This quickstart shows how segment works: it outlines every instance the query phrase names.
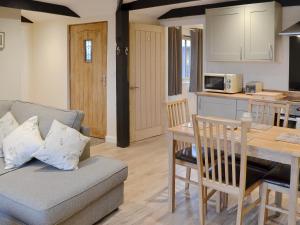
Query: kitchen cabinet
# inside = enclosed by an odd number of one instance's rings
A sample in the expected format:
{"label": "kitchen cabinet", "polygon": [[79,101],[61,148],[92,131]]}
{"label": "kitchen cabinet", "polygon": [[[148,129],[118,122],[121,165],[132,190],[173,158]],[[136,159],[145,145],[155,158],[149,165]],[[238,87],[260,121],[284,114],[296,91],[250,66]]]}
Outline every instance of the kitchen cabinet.
{"label": "kitchen cabinet", "polygon": [[213,97],[199,96],[198,99],[198,114],[205,116],[220,117],[230,119],[235,119],[236,117],[236,105],[237,101],[233,99],[229,99]]}
{"label": "kitchen cabinet", "polygon": [[276,40],[279,36],[278,33],[281,27],[281,8],[278,2],[268,2],[266,3],[261,3],[213,9],[208,9],[206,12],[206,27],[207,31],[206,35],[207,55],[209,61],[275,61],[275,54]]}
{"label": "kitchen cabinet", "polygon": [[226,8],[214,9],[208,10],[206,15],[207,21],[206,28],[207,26],[207,47],[208,59],[214,61],[237,61],[242,60],[242,53],[244,45],[244,7],[224,7]]}

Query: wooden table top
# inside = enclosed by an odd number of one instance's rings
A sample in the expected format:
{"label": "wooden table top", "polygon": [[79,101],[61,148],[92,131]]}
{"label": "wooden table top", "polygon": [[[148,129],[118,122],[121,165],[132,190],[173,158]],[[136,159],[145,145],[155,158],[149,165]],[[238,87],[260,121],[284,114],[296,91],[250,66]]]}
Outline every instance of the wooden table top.
{"label": "wooden table top", "polygon": [[[258,148],[269,150],[278,153],[286,154],[291,155],[296,157],[300,157],[300,144],[295,144],[281,141],[277,141],[276,138],[281,134],[285,133],[296,134],[300,136],[300,130],[287,128],[277,127],[271,127],[270,129],[264,130],[251,129],[248,135],[249,139],[248,146]],[[186,124],[167,129],[169,132],[190,137],[194,137],[194,133],[193,128],[187,127]]]}

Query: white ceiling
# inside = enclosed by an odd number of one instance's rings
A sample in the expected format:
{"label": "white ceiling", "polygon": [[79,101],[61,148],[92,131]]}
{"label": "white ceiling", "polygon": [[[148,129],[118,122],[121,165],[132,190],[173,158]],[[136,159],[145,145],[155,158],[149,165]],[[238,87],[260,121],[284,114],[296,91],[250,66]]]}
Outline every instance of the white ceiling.
{"label": "white ceiling", "polygon": [[[78,14],[83,18],[89,18],[98,17],[106,15],[110,15],[115,12],[117,5],[117,0],[40,0],[40,1],[64,5],[68,7],[72,10]],[[196,0],[198,1],[193,1],[179,4],[156,7],[132,11],[130,13],[139,15],[146,15],[153,18],[157,18],[172,9],[192,6],[199,5],[230,1],[228,0]],[[54,15],[45,13],[35,12],[24,10],[22,10],[22,15],[26,17],[34,22],[38,22],[42,21],[59,19],[61,16]],[[131,2],[135,0],[126,0],[123,2]]]}

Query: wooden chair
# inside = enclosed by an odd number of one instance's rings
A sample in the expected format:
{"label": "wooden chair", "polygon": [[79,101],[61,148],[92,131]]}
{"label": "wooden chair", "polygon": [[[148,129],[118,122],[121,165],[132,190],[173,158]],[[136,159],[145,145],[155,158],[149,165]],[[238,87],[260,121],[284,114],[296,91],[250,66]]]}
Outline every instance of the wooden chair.
{"label": "wooden chair", "polygon": [[[259,100],[255,100],[253,99],[249,101],[248,112],[252,113],[253,118],[253,122],[276,126],[288,127],[288,121],[289,117],[290,105],[288,102],[281,101]],[[248,165],[266,173],[266,174],[280,164],[266,160],[250,157],[248,157]],[[280,208],[282,203],[282,195],[280,192],[276,192],[275,196],[275,200],[276,206]],[[280,120],[283,116],[283,123],[280,122]],[[262,190],[260,187],[260,193]]]}
{"label": "wooden chair", "polygon": [[[290,104],[286,102],[275,101],[263,100],[257,100],[251,99],[253,100],[249,100],[248,111],[248,112],[252,113],[253,118],[253,122],[275,126],[280,126],[287,127],[288,125],[289,112],[290,108]],[[283,115],[284,113],[283,124],[281,125],[280,121],[282,113]]]}
{"label": "wooden chair", "polygon": [[[185,187],[186,191],[189,190],[189,185],[191,182],[190,178],[191,174],[191,169],[196,169],[195,163],[196,159],[195,152],[193,155],[193,150],[191,144],[182,142],[177,142],[176,156],[176,164],[186,167],[186,176],[185,178],[181,177],[178,176],[177,178],[182,180],[185,181]],[[191,122],[191,120],[189,112],[188,100],[187,99],[183,99],[181,100],[180,100],[169,102],[167,104],[168,124],[169,128]]]}
{"label": "wooden chair", "polygon": [[[247,208],[243,207],[244,200],[254,189],[260,185],[264,174],[256,170],[253,170],[247,167],[247,131],[250,126],[249,122],[242,122],[210,117],[204,117],[193,115],[193,124],[196,142],[198,166],[199,192],[199,211],[200,225],[205,225],[205,211],[207,202],[206,189],[208,188],[238,197],[238,206],[236,224],[241,225],[245,214],[259,203],[259,199],[252,204]],[[240,163],[237,163],[235,157],[238,147],[240,147]],[[216,148],[216,154],[211,150]],[[202,154],[202,147],[204,150],[204,154]],[[236,130],[240,128],[240,132]]]}
{"label": "wooden chair", "polygon": [[[268,215],[268,210],[274,211],[277,213],[282,213],[288,215],[289,215],[289,211],[276,203],[276,198],[274,204],[270,204],[269,201],[269,195],[270,191],[275,191],[276,193],[285,194],[289,194],[290,188],[290,177],[291,173],[289,165],[285,165],[281,164],[274,169],[266,176],[265,175],[264,181],[262,185],[261,200],[258,225],[262,225],[266,222]],[[299,198],[299,194],[298,196],[295,196],[295,198]],[[299,212],[298,214],[298,218],[300,216]],[[298,187],[298,188],[300,192],[300,187]],[[290,198],[289,201],[291,200]]]}
{"label": "wooden chair", "polygon": [[[176,174],[176,178],[185,182],[185,189],[188,193],[190,184],[193,184],[199,186],[197,182],[191,180],[191,170],[193,169],[197,171],[197,160],[196,153],[197,155],[196,147],[191,145],[190,143],[178,142],[176,144],[176,152],[175,159],[176,157],[175,163],[182,166],[186,167],[186,177],[182,177]],[[189,112],[188,100],[186,99],[169,102],[167,104],[168,123],[170,128],[176,126],[191,122],[191,118]],[[220,210],[225,207],[225,203],[223,203],[222,198],[225,198],[225,196],[221,196],[218,192],[217,197],[215,203],[212,203],[216,205],[216,210],[219,214]],[[212,197],[213,193],[210,193],[209,197]]]}

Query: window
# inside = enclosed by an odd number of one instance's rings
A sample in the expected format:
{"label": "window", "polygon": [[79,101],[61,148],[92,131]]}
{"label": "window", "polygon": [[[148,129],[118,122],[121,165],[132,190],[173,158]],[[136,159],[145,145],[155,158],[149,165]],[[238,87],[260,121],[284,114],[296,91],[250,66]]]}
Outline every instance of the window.
{"label": "window", "polygon": [[85,40],[84,45],[85,43],[85,60],[87,63],[91,63],[92,61],[92,40]]}
{"label": "window", "polygon": [[191,63],[191,41],[190,37],[184,36],[182,40],[182,78],[183,82],[188,82],[190,81]]}

